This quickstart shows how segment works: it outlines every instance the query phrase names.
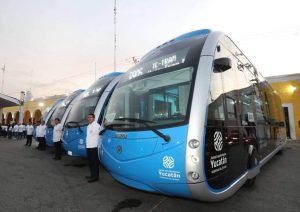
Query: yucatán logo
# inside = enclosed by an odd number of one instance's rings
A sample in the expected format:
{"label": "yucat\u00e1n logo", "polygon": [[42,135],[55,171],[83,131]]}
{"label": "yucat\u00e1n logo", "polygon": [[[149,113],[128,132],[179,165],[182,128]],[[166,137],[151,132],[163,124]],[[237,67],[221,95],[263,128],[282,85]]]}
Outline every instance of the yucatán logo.
{"label": "yucat\u00e1n logo", "polygon": [[163,166],[166,168],[170,169],[174,168],[174,162],[175,164],[174,159],[174,158],[170,156],[164,156],[163,159]]}
{"label": "yucat\u00e1n logo", "polygon": [[222,135],[223,134],[219,131],[216,131],[214,134],[214,147],[216,151],[221,151],[223,146]]}

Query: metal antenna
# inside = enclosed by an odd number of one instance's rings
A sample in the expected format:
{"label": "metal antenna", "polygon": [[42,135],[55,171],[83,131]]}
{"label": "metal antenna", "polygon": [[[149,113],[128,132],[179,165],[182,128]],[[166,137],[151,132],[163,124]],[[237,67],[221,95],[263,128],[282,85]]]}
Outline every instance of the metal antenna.
{"label": "metal antenna", "polygon": [[2,78],[1,93],[5,92],[4,91],[4,82],[5,72],[5,68],[6,68],[4,63],[4,67],[2,69],[3,73]]}
{"label": "metal antenna", "polygon": [[116,51],[117,43],[116,45],[117,41],[117,36],[116,25],[116,21],[117,9],[116,0],[114,0],[114,72],[116,72]]}

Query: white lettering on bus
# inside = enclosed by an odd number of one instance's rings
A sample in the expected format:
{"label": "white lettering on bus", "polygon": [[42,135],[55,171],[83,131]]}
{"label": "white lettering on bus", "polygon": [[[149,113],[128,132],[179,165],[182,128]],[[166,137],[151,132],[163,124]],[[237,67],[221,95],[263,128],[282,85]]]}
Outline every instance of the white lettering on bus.
{"label": "white lettering on bus", "polygon": [[139,76],[143,75],[143,71],[142,73],[143,68],[139,68],[139,69],[132,71],[129,73],[129,80],[130,80]]}
{"label": "white lettering on bus", "polygon": [[172,64],[174,64],[174,63],[177,59],[176,55],[173,55],[167,58],[162,59],[161,63],[162,63],[163,66],[168,67]]}
{"label": "white lettering on bus", "polygon": [[212,159],[210,160],[211,164],[212,169],[213,168],[216,168],[223,165],[227,163],[227,158],[225,157],[221,157],[220,159],[216,160]]}
{"label": "white lettering on bus", "polygon": [[171,180],[176,180],[176,181],[180,180],[181,176],[179,171],[174,171],[159,169],[158,172],[160,178]]}

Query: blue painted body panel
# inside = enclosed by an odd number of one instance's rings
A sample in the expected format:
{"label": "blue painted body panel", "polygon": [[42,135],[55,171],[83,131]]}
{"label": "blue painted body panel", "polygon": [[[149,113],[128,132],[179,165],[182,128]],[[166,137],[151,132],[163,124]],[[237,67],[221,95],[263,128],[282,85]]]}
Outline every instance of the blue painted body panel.
{"label": "blue painted body panel", "polygon": [[82,126],[81,128],[82,132],[77,128],[65,128],[64,131],[62,140],[63,146],[63,148],[67,151],[72,152],[72,156],[76,156],[87,157],[86,150],[86,136],[87,126]]}
{"label": "blue painted body panel", "polygon": [[53,127],[51,128],[47,128],[46,135],[46,142],[47,146],[53,147],[54,146],[53,141]]}
{"label": "blue painted body panel", "polygon": [[[186,138],[188,126],[180,126],[161,130],[159,131],[171,137],[170,141],[166,142],[151,131],[123,132],[121,133],[127,133],[127,139],[121,139],[116,137],[116,131],[106,130],[100,139],[101,145],[99,151],[99,156],[101,161],[115,179],[129,186],[139,189],[154,192],[159,192],[171,195],[178,195],[188,197],[191,195],[186,185],[185,164]],[[117,151],[121,148],[121,152]]]}

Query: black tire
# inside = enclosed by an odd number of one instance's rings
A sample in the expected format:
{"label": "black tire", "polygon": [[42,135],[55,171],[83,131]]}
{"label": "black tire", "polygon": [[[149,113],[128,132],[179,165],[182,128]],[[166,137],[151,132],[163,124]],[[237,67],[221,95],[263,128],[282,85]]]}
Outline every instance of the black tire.
{"label": "black tire", "polygon": [[[248,163],[247,168],[250,169],[258,165],[259,162],[258,157],[257,151],[254,149],[251,155],[248,160]],[[256,178],[256,175],[254,178],[250,179],[248,179],[245,183],[245,187],[250,187],[254,186]]]}

